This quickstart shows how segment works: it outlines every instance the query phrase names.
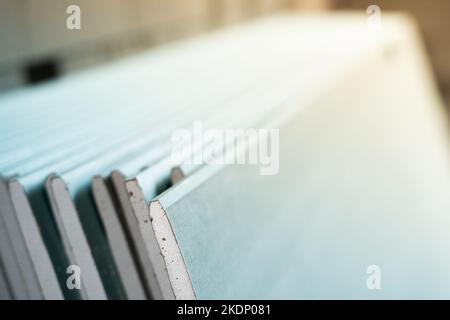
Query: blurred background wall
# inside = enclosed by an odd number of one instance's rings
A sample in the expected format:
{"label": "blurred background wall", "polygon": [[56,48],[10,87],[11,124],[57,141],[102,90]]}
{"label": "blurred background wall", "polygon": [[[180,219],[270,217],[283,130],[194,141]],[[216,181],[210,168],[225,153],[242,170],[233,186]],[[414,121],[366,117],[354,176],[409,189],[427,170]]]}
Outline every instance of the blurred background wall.
{"label": "blurred background wall", "polygon": [[[84,68],[174,40],[187,37],[225,25],[241,21],[283,9],[307,7],[321,7],[320,3],[327,2],[320,0],[313,1],[307,0],[0,0],[0,91],[15,88],[31,82]],[[78,5],[81,10],[81,30],[70,30],[66,28],[67,13],[66,8],[70,5]]]}
{"label": "blurred background wall", "polygon": [[414,16],[419,24],[438,82],[447,105],[450,106],[450,10],[450,0],[376,0],[330,0],[331,5],[330,8],[335,9],[341,9],[364,10],[371,4],[376,4],[384,11],[399,11],[406,12]]}
{"label": "blurred background wall", "polygon": [[[16,88],[35,81],[67,73],[101,63],[178,39],[187,37],[219,27],[281,10],[334,10],[353,9],[365,13],[368,6],[372,4],[378,4],[383,11],[396,10],[409,12],[415,16],[421,27],[443,95],[450,103],[450,42],[446,31],[450,31],[450,0],[413,1],[409,0],[223,0],[0,0],[0,91]],[[81,8],[82,30],[70,30],[66,28],[66,7],[75,4]]]}

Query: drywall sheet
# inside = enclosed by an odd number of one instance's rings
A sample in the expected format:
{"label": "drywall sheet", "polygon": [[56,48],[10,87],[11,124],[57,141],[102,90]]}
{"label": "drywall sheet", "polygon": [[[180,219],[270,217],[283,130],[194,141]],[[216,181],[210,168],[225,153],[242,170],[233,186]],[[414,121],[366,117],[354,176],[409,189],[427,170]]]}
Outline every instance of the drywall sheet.
{"label": "drywall sheet", "polygon": [[128,299],[135,300],[141,300],[147,298],[137,265],[134,260],[132,249],[129,242],[124,225],[125,221],[121,220],[119,203],[114,192],[111,188],[109,181],[105,181],[100,177],[94,177],[92,184],[92,191],[101,223],[105,231],[106,237],[115,262],[117,266],[119,276],[124,288],[125,293]]}
{"label": "drywall sheet", "polygon": [[38,279],[30,255],[29,249],[27,246],[22,228],[20,224],[14,207],[11,200],[11,194],[7,182],[1,178],[0,183],[0,195],[2,198],[2,205],[0,209],[1,218],[4,224],[5,235],[8,239],[7,243],[9,243],[12,250],[14,258],[18,266],[20,274],[24,282],[26,293],[30,299],[42,299],[43,297]]}
{"label": "drywall sheet", "polygon": [[80,291],[80,295],[85,299],[106,299],[106,293],[101,280],[97,267],[95,263],[82,226],[76,210],[64,181],[60,177],[52,176],[46,180],[46,186],[54,217],[67,255],[71,264],[79,268],[82,273]]}
{"label": "drywall sheet", "polygon": [[12,298],[9,285],[8,280],[4,271],[1,260],[0,261],[0,300],[7,300]]}
{"label": "drywall sheet", "polygon": [[148,277],[148,281],[151,281],[152,286],[158,288],[158,299],[169,299],[171,300],[175,298],[174,292],[171,288],[171,284],[167,275],[167,269],[163,259],[157,239],[152,227],[148,205],[140,187],[135,179],[125,183],[124,187],[126,187],[127,192],[131,209],[130,215],[132,215],[133,223],[133,231],[135,234],[135,239],[139,241],[135,243],[139,245],[140,252],[139,253],[142,257],[146,257],[152,272],[151,277]]}
{"label": "drywall sheet", "polygon": [[12,210],[12,206],[9,200],[5,197],[6,193],[0,191],[1,201],[2,199],[0,209],[2,211],[0,215],[0,252],[2,265],[5,275],[5,276],[9,283],[12,297],[16,299],[30,299],[24,277],[23,277],[19,262],[12,246],[11,240],[8,235],[8,232],[3,214],[3,210]]}
{"label": "drywall sheet", "polygon": [[63,298],[62,292],[60,288],[54,268],[41,234],[41,230],[33,214],[28,200],[22,187],[18,181],[14,180],[8,182],[8,186],[15,211],[14,213],[20,228],[20,233],[23,237],[25,246],[40,292],[40,297],[49,300],[59,300]]}
{"label": "drywall sheet", "polygon": [[[196,297],[202,299],[295,299],[409,299],[450,298],[450,234],[447,229],[450,222],[450,158],[448,132],[442,121],[442,110],[432,85],[427,68],[411,33],[406,33],[406,37],[385,54],[370,60],[316,103],[278,123],[280,131],[279,170],[276,175],[261,176],[260,166],[242,165],[203,168],[150,203],[150,217],[176,298]],[[373,270],[380,271],[381,290],[372,290],[370,274]]]}

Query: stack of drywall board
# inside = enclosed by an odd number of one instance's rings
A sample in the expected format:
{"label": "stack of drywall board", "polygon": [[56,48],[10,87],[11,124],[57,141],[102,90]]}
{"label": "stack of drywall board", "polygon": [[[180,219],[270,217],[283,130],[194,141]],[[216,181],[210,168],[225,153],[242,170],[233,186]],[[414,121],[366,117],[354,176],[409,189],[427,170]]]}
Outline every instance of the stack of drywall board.
{"label": "stack of drywall board", "polygon": [[167,291],[165,295],[179,299],[268,299],[291,298],[304,299],[377,299],[396,298],[411,299],[450,298],[450,260],[446,253],[450,248],[450,236],[448,232],[450,205],[450,143],[440,103],[411,25],[402,19],[390,19],[384,21],[393,41],[377,54],[372,55],[333,86],[314,103],[297,100],[281,109],[266,123],[265,128],[280,128],[279,173],[269,176],[261,175],[261,168],[253,165],[207,165],[155,198],[152,175],[145,175],[149,168],[125,184],[132,208],[148,253],[158,268],[158,279]]}
{"label": "stack of drywall board", "polygon": [[[430,224],[449,205],[445,199],[449,174],[446,162],[448,154],[439,123],[437,99],[409,21],[402,17],[387,18],[382,32],[366,29],[365,18],[358,15],[327,16],[281,15],[181,42],[110,65],[100,67],[41,86],[10,93],[0,99],[1,137],[0,147],[1,197],[1,221],[0,289],[2,297],[25,299],[146,299],[252,297],[327,297],[309,259],[316,254],[332,266],[337,258],[345,262],[354,255],[333,255],[335,248],[313,238],[323,232],[331,240],[330,221],[336,222],[336,232],[360,211],[368,210],[355,221],[365,224],[372,209],[383,218],[394,209],[402,211],[396,220],[410,212],[413,218],[406,227],[415,227],[425,210],[431,212]],[[191,129],[194,122],[201,122],[205,128],[223,129],[280,128],[279,174],[261,177],[254,166],[239,165],[220,166],[174,162],[172,134],[177,129]],[[396,192],[379,195],[379,185],[364,184],[370,172],[377,178],[373,183],[385,183]],[[74,278],[72,265],[81,269],[78,289],[68,285]],[[419,203],[396,202],[389,197],[403,197],[414,194]],[[351,198],[340,197],[339,191],[355,196],[360,206],[346,206]],[[356,228],[341,240],[343,250],[355,236]],[[383,263],[389,254],[377,256],[386,243],[382,241],[373,254]],[[446,261],[430,254],[430,260],[444,267]],[[176,180],[176,172],[185,179],[161,195]],[[351,277],[338,268],[336,278]],[[368,194],[366,198],[355,194],[355,187]],[[424,186],[402,186],[422,180]],[[349,286],[348,297],[359,293]],[[368,257],[361,254],[355,256],[355,261]],[[388,298],[399,292],[387,292]],[[382,236],[392,236],[388,229]]]}
{"label": "stack of drywall board", "polygon": [[[83,297],[105,298],[105,288],[111,297],[124,297],[121,282],[111,280],[117,274],[103,238],[98,239],[98,229],[89,229],[89,215],[85,214],[80,216],[86,231],[92,231],[91,248],[87,244],[78,216],[56,216],[52,219],[50,208],[57,212],[64,203],[59,202],[59,196],[54,196],[53,191],[60,182],[59,178],[49,177],[46,184],[50,197],[45,196],[43,183],[50,173],[61,174],[69,182],[79,198],[87,193],[81,193],[95,174],[103,174],[128,158],[144,166],[168,153],[168,142],[172,128],[181,127],[191,119],[206,119],[211,112],[218,116],[231,116],[236,110],[231,108],[215,112],[217,105],[235,97],[239,98],[246,91],[264,93],[277,78],[277,66],[263,68],[264,58],[250,59],[257,54],[256,48],[244,55],[235,49],[253,36],[251,29],[236,42],[233,35],[241,33],[233,30],[223,34],[177,45],[109,67],[97,70],[19,95],[13,94],[3,100],[2,117],[15,119],[9,123],[5,123],[2,145],[2,174],[8,177],[16,177],[16,181],[10,181],[23,196],[19,183],[26,189],[41,225],[55,263],[55,267],[62,284],[66,276],[66,266],[71,262],[85,263],[82,267],[86,284],[80,290]],[[234,74],[227,71],[247,68],[246,75],[233,82]],[[100,273],[95,267],[92,251],[99,266]],[[144,150],[148,150],[146,157],[138,156]]]}

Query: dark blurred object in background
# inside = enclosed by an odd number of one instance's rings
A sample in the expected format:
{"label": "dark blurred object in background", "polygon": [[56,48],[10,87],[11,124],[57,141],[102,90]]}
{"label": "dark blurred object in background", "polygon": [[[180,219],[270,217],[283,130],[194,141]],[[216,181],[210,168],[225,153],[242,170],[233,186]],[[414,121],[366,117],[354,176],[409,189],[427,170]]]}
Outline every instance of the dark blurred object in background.
{"label": "dark blurred object in background", "polygon": [[[98,64],[171,41],[184,38],[216,28],[293,6],[297,1],[291,0],[112,0],[1,0],[0,5],[0,91],[16,88],[36,80],[48,79],[59,74],[59,72],[46,72],[44,77],[41,68],[37,70],[40,76],[36,76],[35,67],[30,74],[30,63],[37,66],[48,63],[48,57],[56,57],[60,63],[58,70],[61,74],[67,73]],[[78,6],[80,10],[80,29],[68,29],[67,21],[71,14],[70,6]]]}

